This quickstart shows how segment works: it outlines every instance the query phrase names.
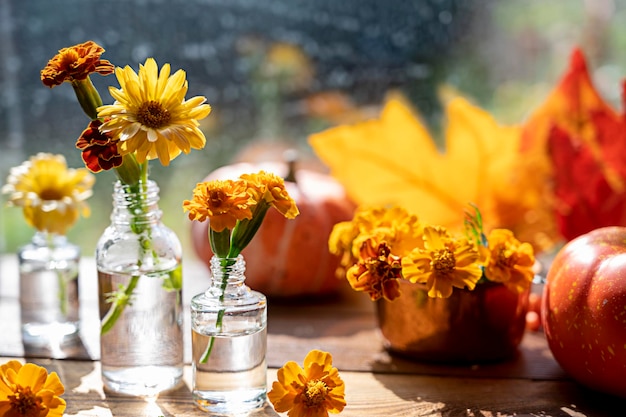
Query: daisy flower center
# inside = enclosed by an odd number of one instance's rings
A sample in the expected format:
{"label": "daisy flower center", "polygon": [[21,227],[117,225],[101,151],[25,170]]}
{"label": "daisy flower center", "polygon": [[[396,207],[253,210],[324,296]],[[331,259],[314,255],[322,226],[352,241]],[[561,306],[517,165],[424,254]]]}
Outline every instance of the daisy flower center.
{"label": "daisy flower center", "polygon": [[433,253],[431,265],[437,274],[447,274],[452,272],[455,268],[456,264],[456,260],[453,252],[447,249],[440,249]]}
{"label": "daisy flower center", "polygon": [[17,415],[31,417],[39,416],[41,411],[45,408],[42,404],[42,399],[34,394],[29,387],[22,387],[18,386],[14,395],[9,395],[8,398],[12,409],[17,411]]}
{"label": "daisy flower center", "polygon": [[63,199],[64,195],[58,189],[50,188],[40,190],[39,195],[42,200],[51,201],[55,201]]}
{"label": "daisy flower center", "polygon": [[137,119],[141,124],[150,128],[157,129],[167,125],[171,119],[171,113],[157,101],[152,100],[142,104],[137,112]]}
{"label": "daisy flower center", "polygon": [[311,380],[306,383],[306,386],[304,391],[305,403],[308,407],[315,407],[321,404],[325,399],[328,391],[328,387],[323,381],[317,380]]}

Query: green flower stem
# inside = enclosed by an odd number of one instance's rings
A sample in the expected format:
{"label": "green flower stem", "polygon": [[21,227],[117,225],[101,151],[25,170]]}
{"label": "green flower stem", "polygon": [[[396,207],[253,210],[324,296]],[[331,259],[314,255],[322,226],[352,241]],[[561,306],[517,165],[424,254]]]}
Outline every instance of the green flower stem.
{"label": "green flower stem", "polygon": [[139,281],[139,275],[133,275],[128,285],[120,293],[114,293],[112,305],[106,315],[103,319],[101,325],[101,335],[103,335],[109,331],[113,327],[125,308],[131,301],[132,293]]}
{"label": "green flower stem", "polygon": [[[224,302],[224,296],[228,281],[228,273],[229,267],[233,265],[235,259],[251,241],[261,225],[268,210],[271,205],[263,199],[255,208],[251,219],[238,220],[232,231],[225,229],[220,232],[215,232],[209,226],[209,239],[213,253],[220,259],[222,271],[222,277],[220,298],[220,302]],[[215,337],[211,337],[209,344],[200,359],[200,363],[206,363],[208,360],[213,348]],[[221,308],[218,312],[216,323],[216,331],[222,332],[223,320],[225,310]]]}
{"label": "green flower stem", "polygon": [[58,278],[58,282],[59,286],[58,295],[60,306],[60,310],[62,315],[66,317],[68,309],[67,286],[66,278],[63,273],[57,271]]}
{"label": "green flower stem", "polygon": [[[68,310],[67,284],[68,280],[67,274],[66,274],[61,270],[57,269],[55,265],[54,269],[56,272],[58,284],[58,291],[57,295],[61,314],[66,315]],[[54,233],[46,233],[46,244],[51,253],[57,248],[54,241]],[[71,273],[74,271],[70,271],[70,275]]]}
{"label": "green flower stem", "polygon": [[[149,227],[144,221],[138,221],[138,216],[140,217],[146,214],[146,209],[145,196],[147,191],[148,165],[147,161],[142,164],[137,164],[138,171],[137,180],[133,185],[127,184],[131,195],[134,197],[129,206],[129,210],[132,215],[132,220],[130,226],[131,230],[139,237],[140,245],[140,252],[138,255],[138,267],[141,267],[142,261],[147,253],[151,252],[152,257],[156,260],[159,260],[152,246],[151,236],[145,236],[144,232],[151,232]],[[114,325],[123,312],[126,306],[128,305],[134,289],[137,285],[140,277],[139,275],[133,275],[128,285],[119,292],[113,299],[113,304],[102,321],[101,328],[101,334],[108,332]],[[168,289],[171,283],[167,280],[164,280],[163,287]]]}
{"label": "green flower stem", "polygon": [[251,219],[244,219],[237,222],[235,227],[232,232],[232,240],[230,250],[227,257],[230,258],[236,258],[251,241],[261,225],[267,212],[271,205],[267,201],[263,200],[256,205]]}
{"label": "green flower stem", "polygon": [[98,116],[97,108],[103,104],[100,96],[89,77],[88,77],[83,80],[77,80],[70,82],[73,88],[76,96],[81,107],[88,117],[92,120],[96,120]]}
{"label": "green flower stem", "polygon": [[211,246],[211,250],[216,256],[220,258],[224,258],[228,257],[230,251],[231,241],[231,237],[230,230],[226,228],[220,232],[215,231],[209,226],[209,239]]}
{"label": "green flower stem", "polygon": [[[216,337],[212,336],[207,347],[199,361],[201,363],[207,363],[210,355],[212,351],[214,344],[215,338]],[[219,310],[218,313],[217,319],[216,326],[219,331],[221,331],[222,327],[222,323],[224,314],[225,314],[225,310]]]}
{"label": "green flower stem", "polygon": [[[225,297],[225,291],[228,284],[229,274],[229,268],[237,262],[232,258],[220,258],[220,263],[222,271],[222,279],[220,287],[220,294],[219,301],[222,303]],[[207,363],[213,348],[215,340],[215,336],[212,336],[206,349],[198,362],[202,363]],[[223,318],[225,313],[225,309],[219,309],[216,320],[216,328],[217,332],[221,332],[223,325]]]}
{"label": "green flower stem", "polygon": [[133,187],[133,186],[137,186],[141,178],[145,183],[147,180],[147,161],[140,165],[133,154],[127,154],[122,157],[122,165],[114,169],[117,175],[117,176],[123,184]]}

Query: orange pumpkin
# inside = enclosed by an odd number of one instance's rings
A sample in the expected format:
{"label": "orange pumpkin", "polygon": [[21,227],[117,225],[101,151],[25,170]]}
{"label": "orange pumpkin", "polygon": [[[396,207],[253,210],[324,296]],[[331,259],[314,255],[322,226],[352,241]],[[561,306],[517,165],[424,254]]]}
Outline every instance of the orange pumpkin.
{"label": "orange pumpkin", "polygon": [[[285,178],[286,189],[296,202],[301,214],[292,220],[285,219],[280,213],[273,209],[268,211],[264,221],[251,243],[246,247],[242,253],[246,262],[246,282],[248,286],[271,297],[287,297],[321,295],[336,292],[340,286],[345,285],[345,279],[338,278],[336,274],[339,258],[329,253],[328,238],[335,223],[352,219],[355,206],[347,197],[342,186],[329,175],[304,168],[296,168],[295,163],[271,162],[250,163],[242,162],[218,168],[207,176],[204,181],[216,179],[234,179],[245,173],[253,173],[261,170],[272,172]],[[192,222],[191,234],[193,247],[202,261],[208,262],[213,255],[208,240],[208,222]]]}

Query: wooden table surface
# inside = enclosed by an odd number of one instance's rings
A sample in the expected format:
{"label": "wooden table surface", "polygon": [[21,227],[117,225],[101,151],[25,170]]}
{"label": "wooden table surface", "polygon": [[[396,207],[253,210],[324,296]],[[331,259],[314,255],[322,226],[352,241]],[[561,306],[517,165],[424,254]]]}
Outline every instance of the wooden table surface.
{"label": "wooden table surface", "polygon": [[[450,366],[421,363],[392,356],[383,349],[374,314],[374,305],[364,295],[345,289],[332,299],[289,302],[270,299],[268,313],[268,388],[276,378],[276,370],[289,360],[301,363],[307,352],[315,348],[330,352],[346,384],[346,407],[340,415],[345,417],[390,416],[525,416],[616,417],[626,415],[626,400],[590,391],[568,378],[552,357],[544,336],[539,332],[526,332],[517,357],[511,361],[488,365]],[[185,315],[186,336],[185,353],[186,362],[184,382],[180,387],[151,400],[118,396],[103,391],[100,378],[96,281],[93,259],[86,258],[81,263],[81,343],[71,348],[52,351],[36,351],[22,344],[19,328],[19,310],[16,259],[11,255],[2,255],[0,259],[0,363],[16,358],[38,364],[58,373],[66,388],[67,416],[208,416],[193,405],[190,390],[191,383],[189,314]],[[191,297],[208,285],[207,271],[203,265],[192,259],[184,261],[184,300],[187,305]],[[248,416],[278,416],[269,404]]]}

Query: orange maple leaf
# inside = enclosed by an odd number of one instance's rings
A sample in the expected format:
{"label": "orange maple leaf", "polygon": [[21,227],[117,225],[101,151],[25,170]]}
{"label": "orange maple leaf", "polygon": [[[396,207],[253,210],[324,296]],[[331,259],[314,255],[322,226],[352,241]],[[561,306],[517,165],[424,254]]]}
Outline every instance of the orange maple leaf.
{"label": "orange maple leaf", "polygon": [[447,118],[445,152],[438,150],[432,137],[405,100],[396,96],[387,100],[379,119],[334,128],[309,136],[309,142],[318,156],[330,169],[331,173],[345,188],[349,196],[359,205],[400,205],[417,214],[424,221],[458,230],[463,227],[463,212],[471,202],[480,208],[487,228],[504,227],[511,229],[523,239],[545,249],[545,232],[553,229],[549,216],[541,215],[542,199],[529,181],[524,162],[519,153],[521,128],[517,126],[503,126],[497,123],[490,114],[459,97],[452,99],[446,106]]}

